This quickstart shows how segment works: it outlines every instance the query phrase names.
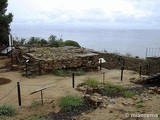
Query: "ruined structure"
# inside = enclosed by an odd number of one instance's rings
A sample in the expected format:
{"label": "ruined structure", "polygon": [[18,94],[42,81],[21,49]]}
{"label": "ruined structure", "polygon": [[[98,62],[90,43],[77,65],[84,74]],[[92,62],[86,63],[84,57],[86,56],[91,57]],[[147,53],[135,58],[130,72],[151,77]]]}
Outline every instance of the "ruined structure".
{"label": "ruined structure", "polygon": [[69,47],[43,47],[35,48],[37,47],[32,48],[26,47],[20,47],[19,49],[15,49],[15,50],[13,53],[13,62],[22,66],[26,69],[32,71],[30,72],[39,71],[39,73],[44,72],[45,72],[56,69],[64,69],[81,68],[94,69],[98,69],[98,65],[99,55],[90,50],[85,48]]}

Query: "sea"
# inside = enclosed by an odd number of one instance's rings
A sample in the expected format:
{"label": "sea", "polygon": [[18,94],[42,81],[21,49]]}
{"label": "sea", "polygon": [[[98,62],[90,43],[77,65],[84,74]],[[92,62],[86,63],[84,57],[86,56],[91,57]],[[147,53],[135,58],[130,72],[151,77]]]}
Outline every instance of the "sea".
{"label": "sea", "polygon": [[92,29],[85,29],[67,28],[63,29],[63,28],[54,28],[50,29],[44,29],[34,30],[17,31],[16,35],[19,35],[19,37],[28,38],[32,36],[39,37],[47,39],[51,34],[63,39],[64,40],[74,40],[78,42],[82,47],[88,48],[103,52],[103,51],[108,52],[126,55],[138,56],[141,58],[145,58],[147,48],[160,48],[160,30],[144,29]]}

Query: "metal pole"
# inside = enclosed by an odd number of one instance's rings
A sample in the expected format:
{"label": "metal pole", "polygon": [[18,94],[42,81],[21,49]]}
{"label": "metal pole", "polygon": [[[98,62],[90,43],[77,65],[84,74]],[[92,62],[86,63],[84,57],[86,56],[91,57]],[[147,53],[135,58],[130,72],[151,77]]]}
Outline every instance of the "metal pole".
{"label": "metal pole", "polygon": [[43,94],[41,89],[41,97],[42,107],[43,105]]}
{"label": "metal pole", "polygon": [[21,97],[20,86],[20,82],[17,82],[17,86],[18,96],[18,101],[20,107],[21,105]]}
{"label": "metal pole", "polygon": [[74,89],[75,84],[74,73],[73,71],[72,76],[72,86]]}
{"label": "metal pole", "polygon": [[125,66],[121,67],[121,82],[123,79],[123,73],[124,67]]}
{"label": "metal pole", "polygon": [[100,72],[102,68],[102,60],[100,58]]}

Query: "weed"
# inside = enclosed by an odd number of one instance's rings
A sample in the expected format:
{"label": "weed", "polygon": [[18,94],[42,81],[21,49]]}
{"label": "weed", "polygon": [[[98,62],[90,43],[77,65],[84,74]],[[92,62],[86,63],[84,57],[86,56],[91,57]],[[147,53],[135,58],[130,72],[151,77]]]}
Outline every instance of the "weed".
{"label": "weed", "polygon": [[12,116],[16,114],[16,109],[11,105],[3,104],[5,105],[1,105],[0,108],[0,116]]}
{"label": "weed", "polygon": [[135,96],[136,93],[134,92],[128,91],[124,91],[123,94],[124,97],[127,98],[133,98],[131,97]]}
{"label": "weed", "polygon": [[138,102],[135,106],[138,108],[140,108],[144,107],[144,105],[143,101]]}
{"label": "weed", "polygon": [[97,88],[98,86],[99,84],[100,86],[100,82],[94,78],[89,78],[84,81],[85,84],[91,86],[89,87]]}
{"label": "weed", "polygon": [[53,74],[57,76],[63,77],[67,76],[64,70],[55,70],[54,69]]}
{"label": "weed", "polygon": [[33,100],[31,103],[31,107],[35,107],[40,105],[41,103],[41,102],[37,100]]}
{"label": "weed", "polygon": [[105,93],[107,94],[111,94],[122,93],[124,90],[124,86],[122,85],[115,85],[111,83],[109,83],[109,82],[105,84],[104,89]]}
{"label": "weed", "polygon": [[76,108],[77,107],[81,106],[85,103],[84,102],[83,98],[79,97],[80,96],[67,95],[67,96],[60,98],[59,105],[60,106],[62,110],[66,111],[70,111]]}
{"label": "weed", "polygon": [[51,120],[51,117],[47,116],[45,116],[34,114],[36,115],[33,115],[27,118],[26,120]]}

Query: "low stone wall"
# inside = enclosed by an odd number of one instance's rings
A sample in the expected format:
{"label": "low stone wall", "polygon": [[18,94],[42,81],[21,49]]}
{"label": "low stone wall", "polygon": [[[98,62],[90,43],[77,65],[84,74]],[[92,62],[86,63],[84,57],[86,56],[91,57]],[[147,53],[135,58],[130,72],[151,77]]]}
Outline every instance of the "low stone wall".
{"label": "low stone wall", "polygon": [[103,57],[106,61],[106,63],[103,63],[103,67],[109,69],[121,69],[124,63],[125,69],[129,70],[133,70],[139,72],[140,70],[140,66],[142,66],[142,74],[147,74],[147,69],[149,69],[149,74],[153,74],[159,71],[160,69],[160,58],[158,59],[142,59],[130,57],[124,56],[119,55],[111,53],[99,53],[100,57]]}

